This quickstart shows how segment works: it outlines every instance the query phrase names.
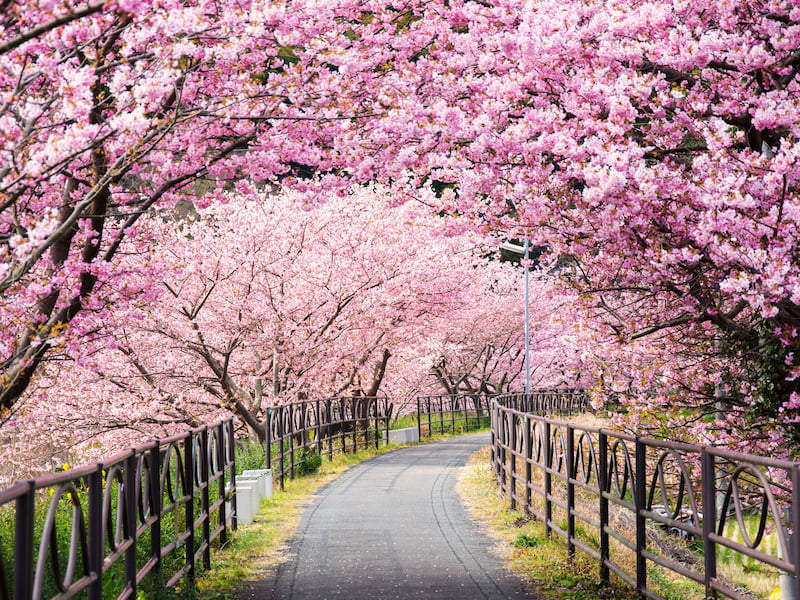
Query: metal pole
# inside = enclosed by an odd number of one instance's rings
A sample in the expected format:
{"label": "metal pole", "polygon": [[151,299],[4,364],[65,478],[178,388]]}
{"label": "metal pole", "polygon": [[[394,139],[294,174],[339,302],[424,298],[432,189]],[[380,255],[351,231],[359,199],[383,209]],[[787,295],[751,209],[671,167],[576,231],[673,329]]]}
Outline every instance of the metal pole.
{"label": "metal pole", "polygon": [[639,436],[636,436],[635,445],[635,480],[634,501],[636,512],[636,586],[639,597],[645,598],[647,589],[647,566],[645,553],[647,549],[646,518],[643,513],[647,506],[646,496],[647,490],[646,478],[647,474],[646,455],[646,446]]}
{"label": "metal pole", "polygon": [[530,342],[529,309],[529,268],[528,264],[529,256],[529,243],[526,238],[524,241],[524,301],[525,305],[524,310],[524,328],[525,360],[525,393],[530,394]]}
{"label": "metal pole", "polygon": [[95,578],[88,588],[88,600],[100,600],[103,594],[102,589],[102,579],[104,555],[104,538],[103,505],[104,485],[102,464],[98,464],[88,478],[89,489],[88,506],[88,519],[89,523],[88,542],[88,564],[90,573],[94,574]]}
{"label": "metal pole", "polygon": [[608,444],[607,435],[601,431],[598,435],[599,455],[598,475],[600,531],[600,577],[603,582],[608,583],[610,579],[610,570],[608,565],[610,557],[610,544],[608,528],[609,522],[609,501],[606,493],[609,489],[608,452]]}

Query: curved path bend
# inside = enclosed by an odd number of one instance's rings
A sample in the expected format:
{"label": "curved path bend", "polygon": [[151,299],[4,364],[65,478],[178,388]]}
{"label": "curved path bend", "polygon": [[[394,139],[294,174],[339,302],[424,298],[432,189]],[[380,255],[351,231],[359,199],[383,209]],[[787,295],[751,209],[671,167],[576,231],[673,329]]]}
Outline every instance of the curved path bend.
{"label": "curved path bend", "polygon": [[242,600],[424,599],[429,600],[516,599],[535,598],[520,581],[506,571],[489,549],[493,543],[467,515],[454,489],[459,469],[471,455],[489,442],[488,434],[476,434],[396,450],[370,459],[353,467],[321,489],[317,498],[306,510],[290,546],[291,559],[279,567],[273,576],[264,581],[252,582],[240,596]]}

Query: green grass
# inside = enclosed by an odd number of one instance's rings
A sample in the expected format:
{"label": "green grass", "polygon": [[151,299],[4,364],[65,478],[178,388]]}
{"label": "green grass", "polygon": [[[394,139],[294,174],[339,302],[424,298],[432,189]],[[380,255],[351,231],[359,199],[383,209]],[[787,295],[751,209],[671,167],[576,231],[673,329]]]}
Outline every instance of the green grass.
{"label": "green grass", "polygon": [[390,430],[402,429],[406,428],[417,427],[418,423],[417,416],[416,414],[400,415],[390,421]]}
{"label": "green grass", "polygon": [[[431,413],[429,420],[427,413],[422,415],[419,424],[424,435],[430,433],[459,432],[479,430],[490,426],[490,418],[489,413],[485,412],[479,417],[473,412],[458,411],[458,412]],[[390,429],[398,429],[418,426],[418,420],[417,413],[397,416],[390,423]]]}
{"label": "green grass", "polygon": [[457,413],[446,412],[444,413],[431,414],[429,420],[428,415],[422,415],[421,418],[420,428],[423,436],[439,433],[462,433],[470,431],[477,431],[490,428],[490,415],[484,412],[480,417],[473,413],[455,412]]}

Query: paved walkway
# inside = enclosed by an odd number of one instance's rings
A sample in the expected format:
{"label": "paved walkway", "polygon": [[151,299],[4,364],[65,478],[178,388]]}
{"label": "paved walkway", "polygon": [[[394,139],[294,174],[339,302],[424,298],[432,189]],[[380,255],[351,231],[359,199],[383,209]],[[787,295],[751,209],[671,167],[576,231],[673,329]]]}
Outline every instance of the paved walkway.
{"label": "paved walkway", "polygon": [[454,489],[459,469],[470,455],[488,443],[488,434],[476,434],[397,450],[373,458],[353,467],[321,490],[318,498],[306,511],[291,545],[292,559],[280,567],[271,579],[256,583],[239,598],[263,600],[404,599],[451,600],[535,598],[519,581],[505,571],[488,549],[493,543],[468,517]]}

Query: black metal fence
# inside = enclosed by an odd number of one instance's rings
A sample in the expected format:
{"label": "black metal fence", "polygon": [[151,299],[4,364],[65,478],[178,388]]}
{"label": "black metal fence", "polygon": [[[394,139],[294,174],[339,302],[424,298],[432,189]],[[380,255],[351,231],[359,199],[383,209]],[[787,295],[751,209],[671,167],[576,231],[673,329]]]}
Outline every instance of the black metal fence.
{"label": "black metal fence", "polygon": [[419,439],[437,434],[474,430],[489,426],[490,412],[490,396],[483,394],[456,394],[452,395],[441,395],[421,396],[417,397],[417,423]]}
{"label": "black metal fence", "polygon": [[[417,424],[420,439],[437,434],[474,430],[489,427],[490,422],[492,394],[453,394],[444,395],[418,396],[417,401]],[[548,390],[534,390],[527,394],[504,395],[509,407],[522,411],[544,414],[571,414],[589,409],[588,393],[580,389],[550,389]]]}
{"label": "black metal fence", "polygon": [[[642,598],[662,599],[663,581],[673,579],[696,589],[700,597],[752,600],[752,586],[782,586],[789,598],[800,598],[799,573],[800,535],[790,534],[800,521],[800,464],[729,451],[719,448],[652,439],[604,429],[561,422],[514,408],[527,405],[520,395],[497,397],[492,404],[492,462],[499,485],[508,496],[512,508],[520,507],[544,523],[548,534],[555,533],[566,540],[570,557],[578,549],[598,561],[601,579],[608,581],[612,573],[635,588]],[[770,589],[761,589],[762,597],[769,595]]]}
{"label": "black metal fence", "polygon": [[503,406],[514,409],[518,411],[543,415],[569,415],[584,412],[591,409],[587,390],[576,388],[556,388],[554,389],[542,389],[532,390],[528,393],[505,394],[497,397],[502,399]]}
{"label": "black metal fence", "polygon": [[183,579],[191,586],[197,568],[209,569],[212,543],[225,544],[228,527],[235,528],[235,462],[233,448],[233,423],[230,419],[130,449],[104,461],[21,482],[0,492],[0,600],[56,598],[135,598],[142,584],[171,588]]}
{"label": "black metal fence", "polygon": [[310,453],[332,457],[335,452],[355,452],[370,445],[378,447],[381,441],[387,442],[392,405],[388,398],[378,397],[354,396],[305,401],[272,407],[267,410],[267,465],[283,487],[287,474],[292,480],[298,471],[302,472],[304,466],[310,459]]}

